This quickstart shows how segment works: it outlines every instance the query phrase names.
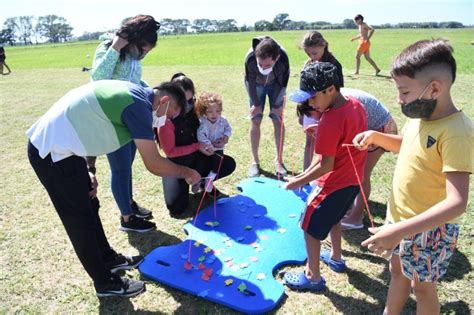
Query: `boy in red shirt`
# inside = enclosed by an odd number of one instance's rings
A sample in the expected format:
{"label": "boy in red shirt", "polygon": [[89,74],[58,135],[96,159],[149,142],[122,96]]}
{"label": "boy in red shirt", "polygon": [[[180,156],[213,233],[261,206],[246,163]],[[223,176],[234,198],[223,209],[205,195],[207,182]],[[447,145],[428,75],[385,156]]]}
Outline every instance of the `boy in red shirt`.
{"label": "boy in red shirt", "polygon": [[[343,272],[347,268],[341,256],[341,227],[340,222],[359,192],[358,183],[347,148],[341,145],[351,143],[354,136],[359,132],[367,129],[366,113],[359,101],[350,97],[346,98],[339,91],[337,68],[329,62],[318,62],[306,66],[301,73],[300,89],[290,95],[290,99],[296,102],[301,103],[308,100],[310,106],[322,113],[318,128],[315,151],[319,156],[304,172],[297,176],[288,178],[286,189],[295,189],[313,181],[314,189],[308,197],[305,210],[300,224],[305,232],[305,241],[308,257],[305,272],[297,273],[286,273],[284,278],[287,286],[295,290],[305,290],[320,291],[325,288],[325,280],[320,273],[320,259],[336,272]],[[363,177],[366,155],[354,148],[349,146],[359,177]],[[331,251],[321,251],[321,242],[330,234],[332,247]]]}

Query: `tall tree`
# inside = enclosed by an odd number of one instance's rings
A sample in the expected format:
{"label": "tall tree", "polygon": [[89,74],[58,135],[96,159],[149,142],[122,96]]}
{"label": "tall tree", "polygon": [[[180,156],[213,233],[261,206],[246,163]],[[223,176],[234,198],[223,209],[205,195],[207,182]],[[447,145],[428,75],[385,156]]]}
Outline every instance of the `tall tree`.
{"label": "tall tree", "polygon": [[7,43],[12,46],[16,45],[15,44],[15,39],[14,32],[12,29],[8,28],[5,28],[0,31],[0,44]]}
{"label": "tall tree", "polygon": [[62,41],[66,41],[72,37],[71,33],[73,29],[68,23],[65,18],[54,15],[48,15],[44,16],[40,16],[38,19],[37,27],[41,35],[46,38],[51,42],[56,43]]}
{"label": "tall tree", "polygon": [[276,15],[272,23],[275,30],[282,30],[286,29],[288,25],[291,21],[289,18],[288,20],[289,14],[285,13],[281,13]]}
{"label": "tall tree", "polygon": [[27,45],[32,43],[31,38],[33,34],[33,16],[20,16],[18,19],[18,26],[19,38],[21,42],[22,40],[24,44]]}
{"label": "tall tree", "polygon": [[18,18],[16,17],[9,17],[4,21],[3,28],[4,29],[8,30],[8,33],[10,37],[10,40],[16,41],[18,29]]}
{"label": "tall tree", "polygon": [[265,20],[260,20],[256,22],[255,21],[254,27],[255,31],[270,31],[274,30],[274,27],[272,23]]}

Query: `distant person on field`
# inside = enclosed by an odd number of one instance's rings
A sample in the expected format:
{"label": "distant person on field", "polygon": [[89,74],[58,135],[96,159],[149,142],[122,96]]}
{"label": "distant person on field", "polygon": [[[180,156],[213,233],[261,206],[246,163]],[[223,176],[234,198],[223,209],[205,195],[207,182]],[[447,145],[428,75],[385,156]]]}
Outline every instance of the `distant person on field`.
{"label": "distant person on field", "polygon": [[[339,85],[342,89],[344,85],[342,65],[329,50],[329,45],[320,32],[316,31],[310,31],[305,34],[299,47],[305,51],[309,58],[305,63],[305,66],[310,63],[315,62],[329,62],[336,66],[339,80]],[[300,126],[302,124],[306,137],[303,165],[303,169],[305,169],[310,165],[314,149],[315,129],[319,121],[320,113],[313,110],[307,112],[308,115],[298,115]],[[307,103],[307,108],[311,110],[311,108]]]}
{"label": "distant person on field", "polygon": [[184,178],[190,185],[200,181],[200,175],[195,171],[187,167],[177,165],[160,156],[154,140],[152,125],[154,120],[179,114],[185,103],[184,93],[180,86],[170,83],[164,83],[154,88],[145,88],[129,82],[105,80],[90,83],[72,90],[59,100],[27,131],[28,140],[28,158],[38,178],[47,191],[79,259],[85,270],[92,279],[98,297],[114,296],[131,297],[144,291],[144,282],[118,276],[115,272],[135,268],[144,260],[142,256],[124,256],[115,252],[111,247],[104,232],[99,214],[99,201],[97,197],[97,181],[95,175],[87,167],[85,157],[107,154],[133,141],[136,145],[146,168],[154,175]]}
{"label": "distant person on field", "polygon": [[[131,82],[145,87],[149,85],[141,80],[142,74],[141,61],[156,45],[160,24],[150,15],[138,15],[127,20],[116,33],[114,40],[107,40],[100,43],[96,50],[93,62],[93,68],[91,72],[92,81],[101,80],[119,80]],[[145,220],[151,217],[151,211],[140,207],[133,198],[132,167],[136,152],[136,144],[132,141],[115,151],[106,155],[111,169],[111,188],[113,195],[121,214],[119,230],[126,231],[145,232],[156,228],[155,223]],[[95,158],[89,158],[89,165],[95,172]]]}
{"label": "distant person on field", "polygon": [[287,171],[282,161],[284,137],[284,133],[282,119],[283,104],[290,73],[289,60],[286,52],[275,40],[270,37],[266,36],[252,39],[252,47],[248,52],[245,59],[245,84],[249,99],[251,124],[250,137],[252,156],[253,160],[248,172],[249,177],[260,176],[260,161],[258,152],[260,140],[260,128],[265,105],[265,101],[268,95],[270,111],[269,116],[272,120],[274,128],[274,137],[276,149],[275,166],[276,172],[283,176],[287,175]]}
{"label": "distant person on field", "polygon": [[360,65],[360,58],[363,54],[366,59],[372,66],[375,70],[375,74],[378,75],[380,71],[381,71],[373,60],[370,56],[369,50],[371,45],[370,43],[370,39],[375,31],[374,28],[365,23],[362,15],[357,14],[354,19],[355,23],[359,26],[359,34],[351,38],[351,42],[359,38],[359,45],[357,49],[356,56],[356,69],[354,73],[355,75],[359,75]]}
{"label": "distant person on field", "polygon": [[398,97],[402,112],[410,118],[404,128],[403,136],[385,134],[375,131],[368,131],[357,135],[353,140],[355,146],[365,151],[371,145],[377,145],[386,150],[399,153],[393,180],[392,192],[387,212],[387,224],[378,228],[369,229],[374,235],[361,243],[376,254],[390,257],[391,279],[384,314],[400,314],[411,292],[415,294],[417,302],[417,314],[439,314],[440,308],[437,291],[437,283],[446,272],[456,246],[460,231],[459,222],[467,207],[469,191],[469,178],[474,168],[474,130],[472,122],[462,111],[456,108],[451,97],[450,91],[456,76],[456,63],[452,54],[453,48],[444,40],[421,40],[407,47],[395,60],[392,65],[391,74],[398,90]]}
{"label": "distant person on field", "polygon": [[[5,61],[6,59],[6,55],[4,47],[0,46],[0,71],[2,75],[7,75],[11,73],[11,71],[9,67],[6,63]],[[7,73],[4,73],[4,67],[6,67],[8,71]]]}
{"label": "distant person on field", "polygon": [[215,93],[203,92],[205,93],[200,94],[196,102],[196,111],[200,119],[200,125],[197,131],[198,142],[206,145],[213,151],[213,155],[210,156],[211,162],[211,169],[206,178],[204,186],[206,192],[211,192],[213,189],[213,182],[219,170],[221,159],[224,155],[224,146],[227,144],[232,133],[232,129],[227,119],[222,114],[223,106],[222,97]]}
{"label": "distant person on field", "polygon": [[[313,161],[309,168],[297,176],[287,178],[286,189],[296,189],[309,183],[313,184],[313,189],[307,198],[305,211],[300,223],[303,230],[308,259],[305,272],[295,273],[286,273],[284,277],[287,286],[295,290],[302,290],[321,291],[325,289],[326,282],[320,271],[320,260],[336,272],[343,272],[347,269],[345,262],[342,258],[341,237],[341,227],[339,223],[360,191],[354,166],[362,178],[367,153],[350,148],[354,163],[353,167],[347,148],[341,145],[350,143],[354,136],[367,129],[366,115],[363,107],[357,99],[343,96],[340,92],[337,69],[333,64],[325,62],[315,62],[307,65],[301,72],[300,89],[290,95],[290,99],[299,103],[308,101],[310,106],[322,114],[318,128],[315,151],[321,157]],[[331,239],[331,251],[321,250],[321,243],[329,234]]]}

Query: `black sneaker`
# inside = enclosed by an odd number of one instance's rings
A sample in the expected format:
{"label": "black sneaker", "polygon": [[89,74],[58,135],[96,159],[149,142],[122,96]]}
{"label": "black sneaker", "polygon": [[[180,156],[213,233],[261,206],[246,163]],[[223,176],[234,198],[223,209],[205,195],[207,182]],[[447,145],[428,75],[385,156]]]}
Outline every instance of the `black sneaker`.
{"label": "black sneaker", "polygon": [[129,270],[134,268],[138,266],[143,260],[143,256],[137,255],[139,256],[125,256],[121,254],[117,254],[114,258],[114,259],[110,261],[105,263],[105,266],[113,273],[120,270]]}
{"label": "black sneaker", "polygon": [[128,223],[124,221],[123,217],[120,218],[120,225],[119,230],[124,231],[131,231],[140,232],[140,233],[149,231],[156,228],[156,224],[152,222],[144,220],[145,219],[140,218],[135,215],[131,215],[129,218]]}
{"label": "black sneaker", "polygon": [[97,297],[107,297],[112,296],[127,297],[131,297],[135,296],[139,294],[145,290],[145,286],[144,282],[123,277],[120,277],[113,274],[109,282],[101,285],[95,285],[96,293]]}
{"label": "black sneaker", "polygon": [[131,206],[131,208],[133,212],[136,216],[140,218],[147,219],[152,217],[152,211],[149,210],[144,208],[139,207],[137,203],[134,201],[132,201]]}

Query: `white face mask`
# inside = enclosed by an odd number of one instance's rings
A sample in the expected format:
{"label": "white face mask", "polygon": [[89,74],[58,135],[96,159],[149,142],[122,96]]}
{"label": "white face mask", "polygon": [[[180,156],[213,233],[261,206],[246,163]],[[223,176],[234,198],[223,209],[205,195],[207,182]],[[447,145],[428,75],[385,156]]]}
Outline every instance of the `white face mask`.
{"label": "white face mask", "polygon": [[155,128],[159,129],[161,127],[165,125],[167,117],[167,114],[166,116],[169,106],[169,102],[168,100],[166,107],[166,109],[164,115],[160,116],[157,116],[157,112],[160,106],[159,104],[158,108],[154,111],[152,112],[153,120],[152,126]]}
{"label": "white face mask", "polygon": [[273,68],[274,67],[272,67],[265,69],[263,69],[257,62],[257,65],[258,69],[261,74],[266,76],[270,74],[272,72]]}

